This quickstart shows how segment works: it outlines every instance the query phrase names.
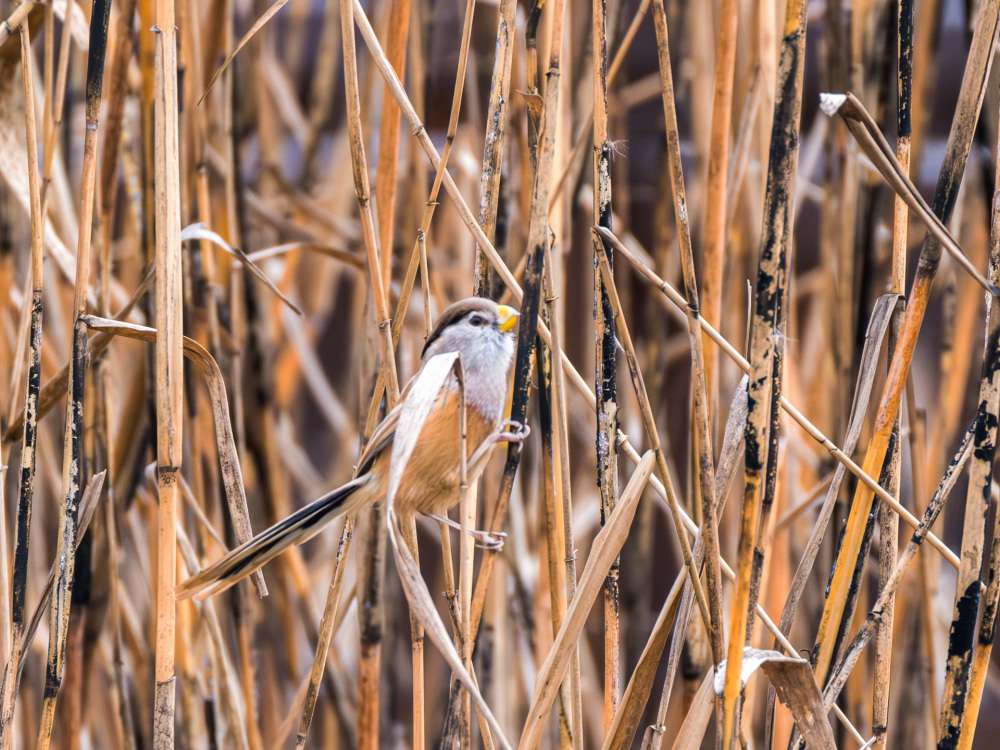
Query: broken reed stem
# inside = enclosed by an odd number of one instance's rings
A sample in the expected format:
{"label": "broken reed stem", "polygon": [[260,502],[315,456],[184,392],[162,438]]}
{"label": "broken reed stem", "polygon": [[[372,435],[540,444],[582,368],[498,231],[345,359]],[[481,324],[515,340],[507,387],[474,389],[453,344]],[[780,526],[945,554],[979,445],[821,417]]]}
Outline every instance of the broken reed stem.
{"label": "broken reed stem", "polygon": [[[618,462],[616,436],[619,425],[617,394],[615,336],[610,301],[599,270],[594,271],[595,346],[597,415],[596,455],[598,482],[601,498],[601,522],[603,526],[614,509],[618,494]],[[610,167],[611,145],[608,135],[607,88],[607,9],[605,0],[593,2],[592,37],[594,109],[593,156],[593,180],[595,187],[593,224],[610,229],[612,218],[612,191]],[[615,558],[604,583],[604,728],[607,733],[617,710],[621,688],[620,627],[620,603],[619,592],[620,558]],[[614,263],[610,248],[599,235],[592,234],[592,244],[595,255],[605,255],[610,266]]]}
{"label": "broken reed stem", "polygon": [[177,53],[174,4],[172,0],[156,0],[156,43],[154,128],[155,132],[156,306],[157,342],[156,347],[157,483],[159,494],[155,688],[153,741],[157,750],[169,750],[174,744],[175,681],[174,666],[176,604],[175,599],[177,540],[177,508],[180,498],[180,469],[183,456],[183,290],[180,232],[181,224],[178,124]]}
{"label": "broken reed stem", "polygon": [[[22,72],[25,106],[25,124],[31,221],[30,266],[31,292],[31,314],[28,350],[28,365],[25,377],[24,410],[25,420],[22,441],[13,572],[11,590],[11,629],[8,642],[9,654],[4,675],[0,708],[0,744],[11,749],[14,741],[13,722],[16,697],[14,682],[22,656],[22,645],[28,566],[29,536],[37,453],[37,413],[41,374],[43,301],[43,248],[45,221],[42,207],[38,155],[38,146],[29,24],[26,15],[20,23]],[[7,561],[6,530],[4,524],[3,552],[2,561]],[[30,9],[30,3],[24,2],[19,8]]]}
{"label": "broken reed stem", "polygon": [[708,629],[714,663],[718,665],[725,655],[721,581],[717,562],[719,549],[711,420],[711,398],[709,393],[703,346],[703,335],[699,323],[700,316],[698,290],[691,239],[680,147],[680,138],[677,121],[672,72],[669,56],[669,39],[665,9],[662,0],[654,0],[653,9],[659,55],[660,84],[666,129],[666,142],[682,272],[688,301],[686,314],[691,351],[691,389],[693,401],[695,452],[697,456],[698,482],[706,551],[706,575],[709,617],[704,622]]}
{"label": "broken reed stem", "polygon": [[[997,25],[1000,6],[986,2],[980,8],[944,161],[935,192],[933,206],[934,214],[946,225],[957,201],[958,189],[968,156],[969,147],[985,92],[986,80],[997,35]],[[933,236],[927,234],[922,248],[904,319],[904,326],[879,407],[872,440],[866,453],[863,468],[867,476],[878,475],[882,467],[922,322],[930,298],[930,289],[939,267],[942,250],[941,245]],[[870,510],[874,497],[868,484],[860,484],[855,494],[816,639],[816,649],[813,659],[818,683],[823,686],[828,671],[855,567],[864,562],[858,559]]]}
{"label": "broken reed stem", "polygon": [[83,465],[82,441],[84,409],[84,387],[87,359],[85,326],[81,319],[86,312],[97,157],[97,134],[103,79],[110,0],[95,0],[91,20],[87,75],[86,128],[84,143],[81,208],[76,261],[73,310],[73,355],[69,370],[69,394],[66,402],[62,483],[64,502],[60,504],[57,546],[58,576],[50,612],[50,629],[45,693],[37,745],[42,750],[46,750],[51,740],[56,702],[64,671],[64,661],[75,566],[75,552],[78,542],[78,509],[80,500]]}

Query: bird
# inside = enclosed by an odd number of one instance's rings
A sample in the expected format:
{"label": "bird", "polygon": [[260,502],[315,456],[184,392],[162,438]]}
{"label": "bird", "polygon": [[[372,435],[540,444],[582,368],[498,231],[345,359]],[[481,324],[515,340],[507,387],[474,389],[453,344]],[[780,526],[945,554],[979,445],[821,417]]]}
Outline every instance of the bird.
{"label": "bird", "polygon": [[[502,421],[507,402],[508,375],[514,356],[513,330],[520,314],[514,308],[483,298],[472,297],[455,302],[441,313],[426,340],[421,355],[421,370],[434,355],[459,352],[464,372],[466,410],[467,482],[473,484],[485,467],[491,446],[497,442],[521,442],[528,432],[526,426]],[[193,596],[202,599],[225,590],[252,573],[291,546],[305,542],[338,517],[351,514],[386,498],[393,441],[402,408],[420,372],[416,373],[363,449],[353,479],[265,530],[180,584],[174,592],[179,600]],[[445,513],[460,501],[460,397],[457,377],[452,372],[449,383],[439,391],[402,476],[393,504],[398,517],[420,513],[448,522]],[[501,542],[482,531],[478,539],[490,546]]]}

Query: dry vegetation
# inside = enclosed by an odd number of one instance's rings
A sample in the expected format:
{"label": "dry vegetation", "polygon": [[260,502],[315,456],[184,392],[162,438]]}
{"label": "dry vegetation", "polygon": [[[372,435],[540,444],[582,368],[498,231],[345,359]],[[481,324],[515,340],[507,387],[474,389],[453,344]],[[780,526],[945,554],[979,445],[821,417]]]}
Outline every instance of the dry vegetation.
{"label": "dry vegetation", "polygon": [[[1000,393],[1000,314],[990,303],[1000,271],[997,73],[991,74],[1000,2],[763,0],[487,3],[414,0],[117,0],[8,0],[0,11],[0,245],[0,656],[1,747],[462,747],[995,747],[1000,683],[990,665],[1000,586],[1000,550],[993,473]],[[507,531],[503,552],[484,551],[428,519],[413,529],[420,555],[410,558],[379,510],[334,526],[231,590],[202,602],[174,601],[174,585],[233,546],[349,478],[360,448],[418,364],[424,333],[445,304],[475,292],[521,307],[511,415],[534,428],[523,450],[502,449],[460,511],[463,524]]]}

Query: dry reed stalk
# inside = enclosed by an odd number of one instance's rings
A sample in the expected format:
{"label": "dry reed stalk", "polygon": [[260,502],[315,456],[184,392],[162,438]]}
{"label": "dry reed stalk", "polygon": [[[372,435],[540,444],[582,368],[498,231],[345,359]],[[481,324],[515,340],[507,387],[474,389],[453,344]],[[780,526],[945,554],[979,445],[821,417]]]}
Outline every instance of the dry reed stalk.
{"label": "dry reed stalk", "polygon": [[976,425],[975,421],[965,435],[959,448],[946,470],[941,482],[927,506],[920,525],[897,562],[891,578],[880,592],[878,599],[838,663],[831,669],[828,682],[824,690],[824,705],[832,705],[843,688],[851,671],[856,664],[864,648],[874,635],[877,624],[881,618],[886,603],[898,586],[903,574],[927,535],[927,531],[941,512],[971,452]]}
{"label": "dry reed stalk", "polygon": [[[727,420],[723,445],[720,452],[719,471],[716,475],[715,496],[719,498],[719,509],[723,508],[732,485],[736,478],[737,458],[743,447],[747,404],[747,383],[745,378],[738,388]],[[664,683],[658,707],[655,727],[665,727],[673,683],[680,663],[693,602],[691,586],[685,584],[679,612],[680,616],[674,630]],[[699,563],[704,560],[705,551],[704,534],[700,531],[693,551]],[[660,750],[665,732],[656,731],[649,736],[650,750]],[[648,695],[649,689],[640,684],[638,688]],[[634,726],[637,721],[629,722]],[[666,632],[660,639],[665,639]],[[635,674],[639,675],[638,668]]]}
{"label": "dry reed stalk", "polygon": [[[968,147],[983,98],[986,76],[992,56],[989,51],[996,41],[1000,6],[981,5],[963,81],[959,102],[948,143],[948,150],[938,182],[933,205],[934,212],[944,223],[949,219],[957,198],[958,187],[966,162]],[[937,272],[941,255],[941,244],[930,235],[925,239],[908,303],[898,349],[892,361],[892,368],[881,399],[873,439],[868,448],[863,466],[866,475],[878,474],[882,467],[919,331],[928,302],[930,286]],[[814,664],[819,682],[824,685],[836,642],[850,583],[862,543],[867,519],[874,497],[868,485],[859,485],[852,505],[844,540],[841,547],[817,637]]]}
{"label": "dry reed stalk", "polygon": [[[692,430],[695,444],[692,454],[692,465],[697,455],[698,495],[701,499],[700,511],[706,549],[706,575],[709,617],[703,620],[709,635],[714,665],[718,665],[723,658],[725,646],[721,584],[718,563],[719,545],[711,419],[712,398],[710,392],[703,347],[703,335],[699,324],[700,314],[697,282],[688,219],[688,212],[681,158],[672,71],[669,56],[669,39],[666,16],[662,0],[654,0],[653,10],[658,44],[661,94],[666,126],[666,138],[670,180],[680,253],[681,268],[688,301],[686,313],[691,352],[691,374],[694,423]],[[696,582],[698,576],[692,573],[692,580]]]}
{"label": "dry reed stalk", "polygon": [[560,684],[571,664],[576,643],[588,610],[599,592],[607,572],[625,540],[640,496],[653,471],[656,458],[650,450],[639,462],[608,523],[598,535],[580,580],[578,595],[570,604],[565,618],[551,650],[539,670],[539,678],[536,682],[528,715],[520,740],[519,748],[532,748],[537,746],[544,722]]}
{"label": "dry reed stalk", "polygon": [[[986,678],[971,669],[979,651],[990,653],[989,647],[983,649],[982,626],[978,645],[976,641],[981,595],[980,582],[986,541],[986,524],[991,502],[998,416],[1000,404],[1000,318],[994,298],[990,294],[987,298],[985,342],[976,425],[962,536],[962,565],[957,579],[940,716],[938,745],[942,748],[956,748],[963,742],[971,746],[971,734],[965,736],[964,725],[967,716],[977,716],[982,687],[975,688],[973,683],[981,683]],[[995,188],[991,227],[989,278],[995,285],[1000,274],[1000,212],[997,208],[1000,188]],[[996,606],[990,599],[991,591],[987,586],[987,601],[983,604],[986,620],[993,616],[986,613]],[[1000,561],[994,556],[990,561],[990,587]],[[976,691],[975,712],[968,714],[968,702]],[[979,668],[985,673],[987,665],[977,664]]]}
{"label": "dry reed stalk", "polygon": [[[618,465],[615,438],[619,425],[617,396],[615,335],[610,301],[599,271],[594,273],[595,348],[596,369],[595,378],[595,392],[598,404],[596,445],[602,524],[613,511],[618,497]],[[607,88],[608,84],[606,27],[607,23],[607,3],[601,0],[593,4],[592,31],[592,52],[594,64],[593,149],[593,180],[595,187],[593,224],[611,229],[611,208],[612,194],[610,164],[611,146],[608,135]],[[620,559],[616,559],[611,566],[605,585],[604,608],[605,631],[604,698],[604,732],[609,730],[617,709],[621,689],[620,620],[620,600],[619,593]],[[611,249],[596,233],[592,237],[594,255],[603,254],[612,264]]]}
{"label": "dry reed stalk", "polygon": [[71,360],[68,380],[70,388],[66,404],[62,485],[65,502],[60,505],[57,555],[59,575],[51,608],[45,699],[40,723],[38,746],[45,749],[49,746],[55,715],[55,704],[65,667],[64,659],[69,623],[69,613],[75,570],[75,552],[78,542],[78,512],[83,466],[82,438],[84,410],[83,396],[86,365],[86,335],[82,317],[86,312],[96,169],[97,125],[102,89],[110,1],[96,3],[91,21],[91,31],[87,73],[87,129],[85,138],[82,185],[81,218],[77,248],[73,311],[73,356]]}
{"label": "dry reed stalk", "polygon": [[[354,37],[354,7],[350,0],[341,0],[340,6],[345,82],[354,184],[363,226],[379,336],[381,367],[386,383],[387,408],[391,408],[398,398],[399,392],[385,290],[382,283],[383,275],[376,228],[369,199],[368,170],[363,141],[357,64]],[[378,688],[381,654],[381,632],[382,606],[380,602],[385,551],[385,536],[380,512],[372,512],[372,534],[366,541],[367,558],[364,564],[365,586],[362,626],[362,649],[358,730],[359,747],[374,748],[378,746],[379,709]]]}
{"label": "dry reed stalk", "polygon": [[[43,253],[45,222],[42,206],[38,158],[38,146],[34,104],[34,83],[30,53],[30,29],[26,15],[20,23],[22,77],[25,96],[25,123],[30,199],[31,223],[30,265],[31,313],[27,371],[25,375],[24,404],[25,426],[22,437],[16,536],[10,605],[11,609],[10,630],[4,629],[9,653],[3,681],[3,702],[0,717],[0,740],[5,748],[13,747],[14,738],[13,715],[16,698],[13,682],[23,654],[22,649],[31,510],[34,489],[37,437],[37,410],[41,378]],[[7,560],[6,523],[0,526],[5,536],[1,541],[3,563]],[[30,10],[30,3],[24,2],[18,9]],[[6,594],[6,575],[3,587]]]}
{"label": "dry reed stalk", "polygon": [[337,547],[337,553],[334,564],[334,572],[323,613],[307,690],[302,708],[296,740],[296,748],[304,748],[312,722],[322,677],[325,670],[327,655],[332,637],[336,629],[339,604],[344,581],[345,561],[350,545],[354,524],[352,520],[348,520],[345,525]]}
{"label": "dry reed stalk", "polygon": [[742,689],[739,674],[732,665],[742,661],[743,645],[751,639],[753,610],[757,602],[765,549],[763,544],[774,499],[780,417],[778,406],[783,386],[783,340],[786,330],[790,246],[795,207],[793,201],[798,164],[798,131],[801,112],[806,34],[805,3],[791,0],[786,4],[769,156],[760,254],[749,343],[750,372],[745,442],[745,481],[738,540],[739,575],[733,601],[729,632],[728,665],[723,692],[722,739],[724,746],[735,747],[740,730],[740,700]]}
{"label": "dry reed stalk", "polygon": [[[882,344],[892,322],[892,316],[899,298],[893,295],[884,295],[877,304],[870,319],[860,363],[844,445],[845,453],[853,454],[861,435],[869,405]],[[787,636],[790,632],[816,560],[820,553],[846,471],[846,466],[840,463],[835,472],[809,538],[792,579],[779,622],[779,627]],[[766,713],[766,722],[771,723],[776,696],[770,688]]]}
{"label": "dry reed stalk", "polygon": [[[728,215],[728,180],[730,169],[730,149],[733,97],[738,31],[739,8],[736,0],[722,0],[717,11],[718,26],[716,39],[711,128],[706,197],[703,280],[704,304],[703,315],[722,327],[723,276],[726,260],[726,234]],[[705,378],[710,416],[715,414],[719,388],[718,352],[710,347],[705,356]]]}
{"label": "dry reed stalk", "polygon": [[[397,181],[396,175],[399,145],[400,116],[389,94],[388,87],[384,86],[381,111],[376,181],[376,201],[379,243],[382,250],[382,282],[388,295],[390,289],[392,274],[392,262],[394,243],[394,219]],[[410,0],[394,0],[386,6],[388,17],[387,56],[398,76],[405,79],[407,41],[410,18]]]}
{"label": "dry reed stalk", "polygon": [[176,536],[180,470],[183,454],[183,319],[179,156],[176,29],[174,2],[168,0],[156,4],[155,122],[156,316],[157,339],[156,350],[157,483],[159,497],[156,591],[156,661],[153,738],[155,747],[168,749],[174,746],[176,689],[174,672],[176,625],[176,607],[174,593],[176,582]]}
{"label": "dry reed stalk", "polygon": [[[912,69],[913,65],[913,2],[905,0],[897,4],[897,157],[904,172],[908,174],[910,161]],[[885,614],[876,634],[872,717],[873,747],[879,750],[886,748],[889,714],[895,597],[890,597],[886,603]],[[898,195],[894,202],[893,252],[891,292],[905,295],[906,258],[909,214],[905,203]],[[898,554],[898,518],[882,503],[879,509],[879,589],[888,585]],[[901,435],[902,421],[900,413],[894,427],[893,449],[889,459],[890,474],[887,490],[895,495],[899,494],[902,465]],[[901,299],[894,309],[888,356],[891,361],[903,322],[905,302]]]}
{"label": "dry reed stalk", "polygon": [[[557,0],[550,11],[550,45],[538,134],[536,165],[529,212],[528,243],[530,258],[538,259],[533,264],[530,259],[527,268],[534,270],[536,262],[546,294],[546,314],[551,323],[551,339],[548,343],[552,372],[551,395],[558,459],[558,474],[556,504],[562,506],[562,539],[557,541],[556,547],[565,550],[565,577],[567,606],[573,607],[577,581],[575,547],[573,540],[568,422],[566,416],[567,405],[562,364],[564,354],[562,346],[562,309],[559,303],[559,286],[556,279],[548,218],[556,153],[556,140],[559,127],[560,88],[563,46],[564,1]],[[575,646],[570,652],[569,683],[569,723],[570,739],[574,748],[583,748],[583,718],[581,677],[579,652]],[[528,344],[525,374],[530,375],[534,333],[528,325],[529,336],[520,335],[515,377],[521,373],[521,346]],[[522,302],[522,320],[535,320],[529,305]],[[498,520],[497,515],[502,503],[496,503],[494,521]]]}
{"label": "dry reed stalk", "polygon": [[[480,207],[478,220],[489,242],[495,242],[500,181],[503,169],[503,155],[509,108],[509,97],[514,48],[516,0],[500,0],[497,11],[496,49],[493,72],[491,77],[481,173]],[[487,296],[489,289],[489,264],[477,246],[474,292],[477,296]]]}

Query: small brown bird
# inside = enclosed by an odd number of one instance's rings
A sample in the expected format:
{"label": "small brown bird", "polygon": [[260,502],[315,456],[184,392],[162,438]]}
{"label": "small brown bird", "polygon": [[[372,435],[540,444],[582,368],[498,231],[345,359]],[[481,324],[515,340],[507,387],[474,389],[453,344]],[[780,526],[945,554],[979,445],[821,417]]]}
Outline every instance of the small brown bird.
{"label": "small brown bird", "polygon": [[[423,364],[436,354],[459,352],[464,370],[467,413],[467,449],[470,457],[478,457],[467,466],[468,482],[473,484],[484,468],[490,451],[476,450],[489,441],[520,440],[527,431],[499,432],[506,403],[508,376],[515,349],[511,332],[519,315],[513,308],[480,298],[468,298],[450,305],[438,319],[425,344],[422,354]],[[207,596],[220,592],[246,577],[292,545],[306,541],[339,516],[352,513],[385,498],[389,471],[391,447],[402,407],[415,377],[402,392],[399,400],[375,432],[359,459],[354,479],[269,528],[177,587],[176,597]],[[452,374],[449,385],[442,387],[436,402],[426,421],[401,479],[393,505],[399,517],[418,512],[440,518],[460,500],[459,473],[459,433],[460,403],[457,378]]]}

